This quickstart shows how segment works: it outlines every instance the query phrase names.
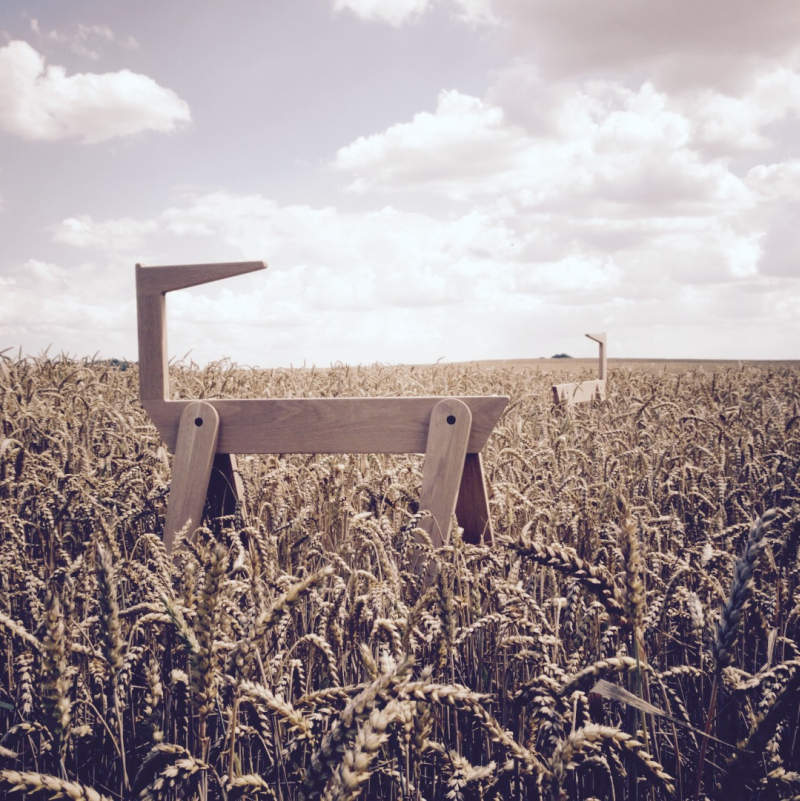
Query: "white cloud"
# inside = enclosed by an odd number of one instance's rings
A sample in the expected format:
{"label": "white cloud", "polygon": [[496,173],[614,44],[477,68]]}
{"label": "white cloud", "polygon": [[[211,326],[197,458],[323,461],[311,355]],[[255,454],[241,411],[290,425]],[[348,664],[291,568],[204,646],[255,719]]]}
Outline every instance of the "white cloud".
{"label": "white cloud", "polygon": [[[436,109],[356,140],[338,151],[334,167],[353,178],[350,187],[364,193],[391,192],[394,199],[418,203],[426,195],[448,198],[452,207],[483,209],[512,246],[493,251],[493,261],[513,290],[567,308],[616,309],[613,318],[619,328],[637,316],[618,301],[633,298],[657,319],[682,321],[688,309],[723,315],[707,287],[726,288],[731,308],[739,308],[737,287],[768,286],[772,278],[800,277],[793,254],[800,251],[793,221],[800,216],[794,206],[780,209],[774,198],[800,189],[800,169],[792,162],[754,167],[747,176],[738,175],[724,149],[728,142],[750,146],[737,140],[736,127],[767,135],[770,124],[793,110],[794,73],[779,70],[763,73],[751,81],[749,94],[737,99],[750,122],[728,120],[731,130],[713,129],[720,110],[711,103],[701,111],[700,93],[671,96],[646,82],[634,90],[608,79],[565,83],[547,88],[535,70],[520,62],[511,68],[516,80],[505,81],[503,72],[486,100],[451,91],[440,93]],[[517,102],[514,114],[506,114],[505,104]]]}
{"label": "white cloud", "polygon": [[[0,336],[11,343],[28,331],[31,341],[86,353],[100,345],[107,355],[136,356],[132,265],[265,258],[271,270],[170,295],[170,354],[190,351],[200,361],[228,354],[245,363],[280,364],[312,362],[535,356],[585,346],[583,330],[610,330],[613,355],[791,356],[800,338],[800,270],[793,256],[800,251],[800,160],[795,158],[800,100],[800,7],[787,0],[756,8],[749,0],[709,0],[704,4],[566,0],[329,0],[328,9],[377,25],[418,25],[408,34],[424,38],[444,30],[444,16],[493,29],[474,32],[475,56],[463,73],[447,70],[447,86],[428,108],[341,143],[330,174],[311,176],[312,153],[292,195],[307,201],[293,204],[248,190],[189,193],[152,218],[103,218],[89,196],[48,231],[64,248],[62,263],[52,250],[24,252],[0,279]],[[70,75],[58,64],[77,55],[97,62],[111,51],[138,46],[101,23],[43,31],[33,20],[30,41],[0,46],[0,130],[32,140],[100,141],[145,130],[170,131],[191,120],[188,107],[174,92],[130,71]],[[376,32],[371,26],[344,25],[353,47]],[[480,97],[481,64],[511,61],[488,77],[491,87]],[[219,169],[192,176],[193,186],[220,186]],[[337,179],[352,192],[345,196],[312,194]],[[418,90],[410,70],[396,86],[399,98]],[[231,180],[245,187],[230,153]],[[246,142],[236,156],[253,161]],[[349,112],[356,125],[361,111],[355,104]],[[163,180],[187,180],[166,170]],[[248,188],[262,186],[257,170]],[[451,44],[441,40],[443,60]]]}
{"label": "white cloud", "polygon": [[[188,195],[154,219],[133,221],[74,217],[60,230],[77,245],[99,249],[96,263],[70,271],[34,258],[11,273],[14,282],[0,296],[0,332],[7,341],[52,342],[72,352],[100,349],[103,354],[136,357],[131,258],[114,250],[131,230],[146,264],[266,258],[270,270],[169,295],[170,354],[179,357],[188,352],[199,362],[227,355],[244,364],[360,362],[539,356],[565,349],[580,356],[582,330],[611,330],[614,355],[737,356],[790,356],[786,343],[757,333],[759,328],[787,332],[799,329],[787,297],[797,290],[797,279],[775,264],[763,270],[763,237],[736,218],[727,221],[710,216],[583,217],[580,213],[530,211],[502,198],[444,218],[388,206],[368,212],[345,212],[332,207],[282,205],[268,197],[218,192]],[[771,175],[793,171],[784,165],[754,171],[751,181],[774,186]],[[774,219],[765,205],[764,225]]]}
{"label": "white cloud", "polygon": [[[331,358],[349,358],[334,354],[334,345],[366,354],[374,326],[402,318],[416,321],[406,332],[408,360],[437,357],[425,349],[443,348],[441,335],[426,343],[422,332],[433,322],[464,335],[464,351],[481,349],[480,339],[490,329],[493,346],[506,353],[526,354],[514,340],[518,326],[564,333],[572,322],[577,328],[615,325],[620,333],[648,317],[665,323],[722,314],[714,293],[725,287],[727,301],[735,307],[742,293],[771,284],[756,273],[761,255],[758,232],[715,216],[651,216],[584,219],[580,215],[529,213],[512,203],[497,202],[446,220],[390,207],[367,213],[344,213],[329,207],[283,206],[259,195],[239,196],[219,193],[194,196],[164,213],[162,223],[184,233],[194,230],[202,237],[226,241],[242,259],[264,256],[272,267],[257,290],[249,291],[245,302],[231,304],[230,323],[291,326],[293,340],[300,353],[316,353],[312,340],[318,332],[330,343]],[[647,345],[634,337],[628,346],[645,356]],[[490,323],[489,310],[501,315],[502,325]],[[471,329],[458,321],[473,316],[476,322]],[[633,311],[621,298],[639,304]],[[212,309],[201,305],[199,319]]]}
{"label": "white cloud", "polygon": [[[435,5],[434,0],[333,0],[333,8],[337,13],[346,10],[365,21],[386,23],[395,27],[418,20]],[[456,18],[471,24],[486,24],[495,25],[498,21],[492,10],[492,0],[452,0],[448,3]]]}
{"label": "white cloud", "polygon": [[752,216],[751,224],[759,230],[760,261],[758,270],[766,275],[800,278],[800,228],[797,223],[800,218],[800,159],[789,159],[782,162],[758,165],[749,170],[746,179],[748,184],[762,201]]}
{"label": "white cloud", "polygon": [[335,11],[348,10],[363,20],[384,22],[394,26],[399,26],[422,15],[431,4],[431,0],[334,0],[333,7]]}
{"label": "white cloud", "polygon": [[30,259],[22,265],[22,270],[28,278],[32,279],[39,283],[47,285],[63,284],[67,279],[69,274],[64,268],[59,265],[35,259]]}
{"label": "white cloud", "polygon": [[597,255],[569,255],[557,261],[531,263],[518,271],[517,291],[539,295],[560,295],[567,304],[579,304],[589,296],[594,303],[606,300],[621,289],[622,272],[617,264],[610,258]]}
{"label": "white cloud", "polygon": [[798,219],[800,219],[800,202],[795,200],[776,209],[766,225],[766,229],[760,242],[762,253],[760,271],[764,274],[800,278],[800,230],[798,230]]}
{"label": "white cloud", "polygon": [[635,298],[657,298],[662,295],[672,295],[678,286],[735,284],[741,279],[756,275],[760,256],[757,231],[749,230],[738,231],[730,224],[716,218],[699,218],[694,220],[674,220],[652,221],[646,227],[649,231],[648,236],[632,246],[617,252],[616,258],[626,277],[625,296]]}
{"label": "white cloud", "polygon": [[460,192],[455,184],[461,184],[467,193],[473,181],[515,169],[527,143],[524,131],[506,123],[502,109],[486,104],[479,99],[453,90],[440,92],[435,112],[419,112],[411,122],[395,124],[382,133],[360,137],[337,152],[335,163],[337,169],[355,174],[354,189],[362,191],[375,184],[404,184],[421,182]]}
{"label": "white cloud", "polygon": [[747,184],[765,200],[785,201],[800,196],[800,159],[795,158],[776,163],[756,165],[748,171],[746,178]]}
{"label": "white cloud", "polygon": [[184,205],[170,208],[162,216],[163,227],[186,236],[191,234],[223,240],[246,258],[264,257],[279,272],[292,277],[284,288],[315,308],[370,308],[460,303],[483,291],[487,277],[502,287],[503,278],[492,271],[511,250],[509,243],[510,231],[492,214],[472,212],[445,222],[420,213],[403,212],[391,207],[365,213],[345,213],[329,207],[282,206],[260,195],[236,196],[224,192],[190,197]]}
{"label": "white cloud", "polygon": [[128,291],[133,286],[126,273],[124,279],[117,263],[104,264],[102,268],[89,262],[70,269],[63,265],[32,258],[9,268],[0,297],[0,338],[13,346],[22,345],[26,353],[37,354],[49,347],[51,353],[63,352],[79,357],[92,355],[96,352],[109,356],[135,357],[135,322],[133,296]]}
{"label": "white cloud", "polygon": [[456,13],[458,17],[467,22],[472,23],[480,23],[494,25],[498,24],[499,20],[494,13],[492,7],[492,0],[455,0]]}
{"label": "white cloud", "polygon": [[66,30],[53,29],[46,32],[42,31],[39,22],[36,18],[30,18],[30,29],[41,41],[61,45],[66,45],[72,53],[96,61],[101,58],[101,48],[111,45],[128,50],[135,50],[139,48],[139,42],[132,36],[119,37],[109,26],[101,24],[87,24],[79,23]]}
{"label": "white cloud", "polygon": [[767,4],[755,4],[748,0],[706,0],[702,3],[686,0],[664,3],[618,0],[596,3],[579,0],[493,0],[493,13],[505,23],[518,55],[534,58],[547,80],[590,76],[623,78],[646,75],[660,86],[669,88],[712,87],[732,92],[760,68],[796,63],[800,38],[800,6],[793,0],[776,0]]}
{"label": "white cloud", "polygon": [[122,218],[96,222],[89,214],[65,219],[52,229],[55,241],[81,248],[100,248],[111,251],[130,250],[140,247],[147,236],[155,232],[158,226],[155,220],[138,220],[131,218]]}
{"label": "white cloud", "polygon": [[800,115],[800,71],[779,67],[754,74],[749,82],[735,95],[711,89],[694,90],[680,94],[674,99],[674,105],[682,110],[692,121],[695,139],[701,146],[715,148],[727,153],[743,150],[766,150],[774,144],[774,136],[770,129],[774,123]]}
{"label": "white cloud", "polygon": [[12,41],[0,50],[0,128],[7,132],[27,139],[51,141],[63,139],[77,139],[87,143],[92,143],[149,130],[169,132],[190,121],[189,106],[171,90],[160,86],[152,78],[126,70],[110,73],[79,73],[68,76],[62,66],[46,66],[43,57],[25,41]]}
{"label": "white cloud", "polygon": [[[468,350],[487,357],[499,333],[484,319],[491,308],[504,307],[514,279],[502,262],[513,254],[506,226],[490,214],[470,213],[445,221],[388,207],[368,213],[346,213],[329,207],[283,206],[264,196],[217,193],[189,196],[160,215],[156,240],[143,243],[152,257],[144,263],[182,263],[207,258],[210,241],[220,247],[218,260],[266,258],[270,266],[269,272],[170,295],[170,353],[181,355],[191,348],[193,357],[201,360],[226,354],[245,363],[297,364],[305,359],[322,364],[332,361],[433,360],[443,355],[465,357]],[[162,239],[165,230],[180,234],[171,242]]]}
{"label": "white cloud", "polygon": [[393,190],[425,190],[454,199],[472,199],[510,195],[526,208],[556,209],[579,206],[585,214],[615,208],[626,213],[704,213],[724,206],[728,213],[751,202],[747,188],[722,160],[704,160],[691,146],[692,121],[669,105],[667,97],[645,82],[636,92],[606,81],[594,81],[564,94],[552,108],[549,120],[535,134],[508,120],[501,106],[454,91],[440,92],[435,112],[418,112],[410,122],[395,124],[383,132],[360,138],[339,150],[333,166],[353,176],[351,189],[364,192],[374,187]]}

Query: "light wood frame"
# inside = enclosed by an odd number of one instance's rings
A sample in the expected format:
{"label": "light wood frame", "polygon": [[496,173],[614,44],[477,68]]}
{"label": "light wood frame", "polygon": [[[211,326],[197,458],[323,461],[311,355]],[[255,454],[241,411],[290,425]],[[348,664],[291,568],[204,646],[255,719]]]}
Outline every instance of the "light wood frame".
{"label": "light wood frame", "polygon": [[596,399],[601,400],[606,399],[607,377],[607,338],[606,333],[590,334],[586,333],[586,337],[598,343],[599,348],[598,361],[598,379],[553,385],[552,390],[555,404],[568,406],[580,403],[589,402]]}
{"label": "light wood frame", "polygon": [[136,267],[140,399],[175,458],[164,532],[166,549],[171,552],[177,531],[200,524],[207,495],[234,501],[243,499],[234,453],[425,453],[420,508],[432,514],[424,523],[435,547],[448,542],[451,519],[454,512],[468,542],[492,541],[492,530],[485,477],[480,452],[510,399],[506,396],[349,398],[171,400],[168,372],[165,293],[266,268],[263,262],[227,263]]}

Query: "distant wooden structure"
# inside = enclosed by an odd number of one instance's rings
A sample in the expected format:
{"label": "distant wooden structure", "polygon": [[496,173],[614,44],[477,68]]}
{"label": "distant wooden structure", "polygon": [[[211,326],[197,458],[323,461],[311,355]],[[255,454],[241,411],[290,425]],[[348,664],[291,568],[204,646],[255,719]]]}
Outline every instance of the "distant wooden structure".
{"label": "distant wooden structure", "polygon": [[175,458],[164,532],[166,549],[171,552],[176,534],[185,526],[199,526],[207,497],[217,515],[227,513],[243,496],[234,453],[425,453],[420,508],[432,514],[424,523],[435,547],[448,541],[451,518],[454,512],[468,542],[492,541],[492,530],[484,472],[480,452],[509,400],[507,396],[193,400],[170,400],[166,336],[166,292],[267,268],[263,262],[252,262],[136,267],[140,399]]}
{"label": "distant wooden structure", "polygon": [[606,332],[597,334],[584,334],[590,339],[598,343],[599,348],[598,363],[598,379],[559,384],[552,387],[554,404],[568,406],[591,401],[597,399],[603,401],[606,397],[607,371],[607,354],[606,349],[607,341]]}

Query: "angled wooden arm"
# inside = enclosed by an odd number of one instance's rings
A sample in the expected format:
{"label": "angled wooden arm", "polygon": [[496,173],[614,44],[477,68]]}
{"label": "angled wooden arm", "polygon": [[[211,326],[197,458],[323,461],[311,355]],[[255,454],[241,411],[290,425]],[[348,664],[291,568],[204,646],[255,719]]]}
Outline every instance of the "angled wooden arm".
{"label": "angled wooden arm", "polygon": [[587,333],[585,336],[590,339],[598,343],[599,348],[598,357],[598,380],[605,380],[607,376],[607,358],[606,351],[607,337],[606,333],[592,334]]}
{"label": "angled wooden arm", "polygon": [[168,370],[165,294],[168,292],[266,268],[265,263],[260,262],[248,262],[144,267],[136,264],[136,277],[140,397],[142,401],[165,401],[170,397]]}

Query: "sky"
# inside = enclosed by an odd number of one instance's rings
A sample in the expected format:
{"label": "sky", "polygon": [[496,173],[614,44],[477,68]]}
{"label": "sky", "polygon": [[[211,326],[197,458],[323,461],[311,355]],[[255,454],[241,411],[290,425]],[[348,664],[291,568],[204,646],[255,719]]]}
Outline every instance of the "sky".
{"label": "sky", "polygon": [[167,295],[169,354],[201,363],[223,358],[254,366],[402,363],[596,354],[584,332],[607,331],[610,357],[800,359],[800,4],[795,0],[672,0],[140,0],[2,0],[0,7],[0,350],[137,359],[134,266],[264,259],[268,270]]}

